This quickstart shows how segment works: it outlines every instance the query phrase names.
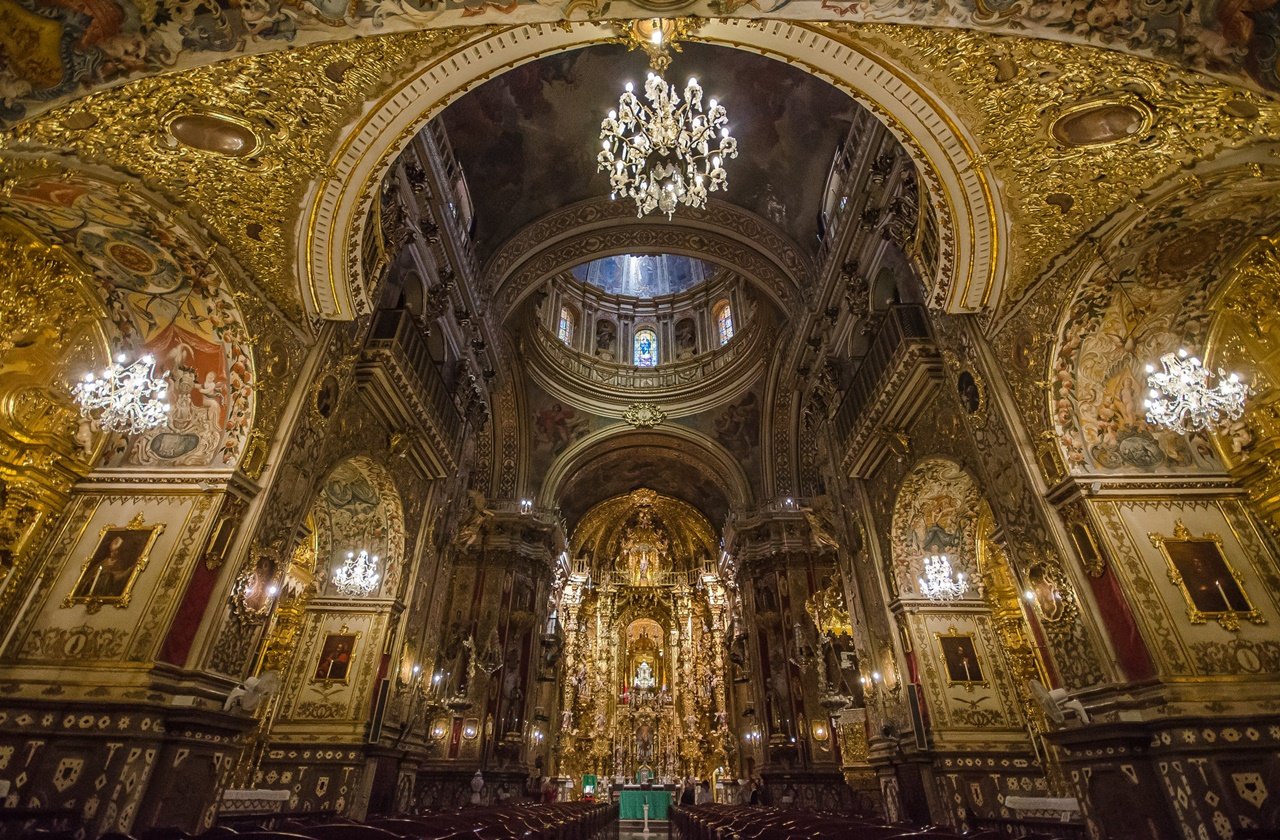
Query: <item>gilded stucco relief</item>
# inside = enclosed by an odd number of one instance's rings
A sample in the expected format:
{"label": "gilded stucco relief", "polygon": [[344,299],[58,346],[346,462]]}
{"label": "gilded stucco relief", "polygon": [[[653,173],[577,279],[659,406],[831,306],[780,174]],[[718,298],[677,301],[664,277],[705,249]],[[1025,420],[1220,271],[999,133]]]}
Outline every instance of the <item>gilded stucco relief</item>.
{"label": "gilded stucco relief", "polygon": [[1169,62],[1207,69],[1246,84],[1273,89],[1280,86],[1274,67],[1278,33],[1277,14],[1270,4],[1192,3],[1088,3],[1077,0],[1029,3],[952,0],[907,3],[902,0],[874,0],[865,3],[782,0],[766,7],[740,0],[704,0],[676,5],[639,0],[631,2],[555,2],[522,0],[509,4],[452,2],[433,4],[387,0],[311,0],[290,4],[276,0],[213,11],[166,2],[139,9],[115,2],[67,7],[40,0],[6,0],[1,10],[7,36],[0,44],[10,50],[21,44],[30,46],[0,67],[0,116],[6,121],[20,120],[49,101],[55,102],[130,78],[192,67],[238,53],[270,52],[322,41],[441,26],[596,20],[608,15],[624,19],[666,14],[831,20],[956,27],[1096,44],[1143,54]]}
{"label": "gilded stucco relief", "polygon": [[[1000,179],[999,191],[1009,213],[1005,237],[1007,276],[1001,301],[991,301],[991,311],[1001,313],[1025,294],[1070,246],[1103,216],[1125,206],[1143,186],[1167,173],[1174,162],[1187,163],[1280,134],[1280,106],[1266,97],[1244,91],[1199,74],[1113,52],[1031,39],[1000,39],[981,32],[828,24],[825,30],[852,43],[868,43],[915,73],[955,109],[967,130],[974,133],[983,159]],[[1122,105],[1128,101],[1151,116],[1133,133],[1108,142],[1075,145],[1054,134],[1055,121],[1083,105]]]}
{"label": "gilded stucco relief", "polygon": [[115,351],[133,357],[149,352],[156,360],[156,369],[168,379],[171,410],[167,424],[140,434],[112,441],[105,460],[112,466],[161,467],[233,467],[238,461],[252,425],[254,368],[249,338],[229,284],[194,236],[129,186],[91,178],[85,174],[67,171],[15,176],[7,181],[5,215],[74,253],[91,269]]}

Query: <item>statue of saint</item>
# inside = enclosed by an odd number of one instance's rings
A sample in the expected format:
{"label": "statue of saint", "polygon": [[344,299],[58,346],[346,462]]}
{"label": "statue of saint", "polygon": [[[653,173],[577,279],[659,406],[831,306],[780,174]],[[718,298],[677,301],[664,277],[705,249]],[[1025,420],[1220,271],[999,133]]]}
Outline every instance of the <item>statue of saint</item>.
{"label": "statue of saint", "polygon": [[634,683],[637,689],[647,690],[651,690],[656,686],[656,681],[651,668],[648,662],[643,661],[638,664]]}

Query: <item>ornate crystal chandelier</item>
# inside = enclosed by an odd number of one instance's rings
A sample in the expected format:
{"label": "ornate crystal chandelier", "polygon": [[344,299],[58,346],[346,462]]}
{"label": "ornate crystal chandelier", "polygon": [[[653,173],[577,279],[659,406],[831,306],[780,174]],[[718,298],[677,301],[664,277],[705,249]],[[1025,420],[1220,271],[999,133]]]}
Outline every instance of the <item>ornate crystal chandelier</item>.
{"label": "ornate crystal chandelier", "polygon": [[1243,415],[1245,400],[1251,389],[1234,373],[1227,375],[1221,368],[1217,372],[1219,380],[1216,386],[1209,386],[1210,374],[1197,357],[1190,356],[1184,348],[1161,356],[1162,371],[1157,372],[1153,365],[1147,365],[1149,395],[1144,403],[1147,421],[1184,435],[1238,419]]}
{"label": "ornate crystal chandelier", "polygon": [[348,551],[346,560],[334,573],[332,579],[335,586],[342,594],[353,597],[370,595],[378,586],[381,578],[377,568],[379,556],[370,554],[362,548],[358,554]]}
{"label": "ornate crystal chandelier", "polygon": [[[710,191],[728,188],[723,162],[737,156],[737,141],[728,133],[726,109],[711,98],[708,111],[703,109],[703,91],[694,78],[688,79],[682,102],[674,85],[668,84],[661,74],[650,72],[645,85],[646,104],[635,95],[629,81],[615,111],[611,110],[601,124],[602,151],[598,155],[598,168],[609,175],[613,198],[626,197],[636,201],[638,217],[657,210],[671,217],[678,206],[704,207]],[[660,44],[661,29],[655,30]]]}
{"label": "ornate crystal chandelier", "polygon": [[931,600],[940,601],[954,600],[963,597],[968,588],[964,573],[954,573],[948,557],[944,554],[935,554],[924,557],[924,576],[918,578],[918,582],[920,593]]}
{"label": "ornate crystal chandelier", "polygon": [[73,388],[73,395],[80,407],[82,416],[89,419],[104,431],[119,433],[137,434],[164,424],[168,418],[169,406],[165,399],[167,392],[167,381],[155,375],[153,356],[145,355],[127,367],[123,365],[125,358],[122,354],[98,376],[90,372]]}

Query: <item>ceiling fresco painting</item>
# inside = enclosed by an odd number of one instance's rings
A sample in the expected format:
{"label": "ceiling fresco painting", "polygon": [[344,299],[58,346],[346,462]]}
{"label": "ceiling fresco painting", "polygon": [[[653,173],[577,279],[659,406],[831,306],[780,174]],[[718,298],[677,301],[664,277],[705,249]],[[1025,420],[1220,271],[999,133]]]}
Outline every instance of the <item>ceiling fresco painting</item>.
{"label": "ceiling fresco painting", "polygon": [[118,350],[132,359],[147,352],[155,357],[157,370],[167,377],[172,408],[166,424],[116,442],[110,457],[111,465],[174,466],[235,465],[252,426],[254,381],[251,347],[231,290],[188,233],[128,187],[106,183],[75,173],[13,179],[5,215],[78,254],[91,267],[115,334]]}
{"label": "ceiling fresco painting", "polygon": [[1273,179],[1256,177],[1224,188],[1214,185],[1173,199],[1120,238],[1113,257],[1082,283],[1065,317],[1052,371],[1052,417],[1068,468],[1075,473],[1213,472],[1222,468],[1207,434],[1201,432],[1183,436],[1148,423],[1143,402],[1146,396],[1146,364],[1182,347],[1197,355],[1204,352],[1213,315],[1211,303],[1223,266],[1228,266],[1243,245],[1272,227],[1279,211]]}
{"label": "ceiling fresco painting", "polygon": [[711,522],[722,523],[729,512],[729,503],[715,479],[689,459],[650,449],[622,449],[594,458],[567,481],[560,493],[562,512],[571,529],[591,506],[600,500],[646,488],[683,500],[696,508]]}
{"label": "ceiling fresco painting", "polygon": [[[93,3],[46,0],[0,0],[0,125],[11,123],[90,90],[131,78],[207,64],[233,54],[271,52],[310,43],[434,27],[529,23],[651,16],[651,4],[597,0],[550,3],[520,0],[507,4],[450,0],[438,4],[415,0],[262,0],[253,3],[192,5],[169,0],[139,6],[114,0]],[[1118,48],[1240,80],[1262,89],[1280,90],[1275,60],[1280,47],[1280,8],[1271,0],[1249,3],[1198,0],[1146,3],[1045,0],[1038,2],[956,0],[837,2],[822,0],[786,0],[760,5],[733,0],[699,0],[680,9],[683,14],[701,17],[773,17],[797,20],[893,23],[957,27],[1048,38]]]}
{"label": "ceiling fresco painting", "polygon": [[[563,206],[609,193],[608,179],[595,168],[601,117],[615,105],[625,81],[641,82],[647,72],[644,55],[606,44],[551,56],[513,69],[473,90],[448,107],[441,117],[465,173],[476,205],[476,240],[482,261],[525,225]],[[724,199],[775,223],[807,251],[815,250],[820,196],[833,155],[847,131],[856,105],[844,93],[808,74],[768,58],[727,48],[688,43],[668,68],[668,78],[682,81],[692,76],[702,80],[708,98],[718,98],[730,113],[730,129],[742,151],[731,167]]]}
{"label": "ceiling fresco painting", "polygon": [[695,287],[715,274],[716,266],[710,262],[680,255],[662,254],[624,254],[596,259],[572,269],[571,273],[579,281],[593,285],[610,294],[635,297],[646,299],[679,293]]}

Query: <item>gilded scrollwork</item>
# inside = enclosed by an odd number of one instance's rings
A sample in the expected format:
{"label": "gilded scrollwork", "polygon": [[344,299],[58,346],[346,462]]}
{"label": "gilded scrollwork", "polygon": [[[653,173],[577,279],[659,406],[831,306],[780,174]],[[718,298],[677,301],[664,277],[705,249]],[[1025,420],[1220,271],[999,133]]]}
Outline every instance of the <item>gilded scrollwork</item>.
{"label": "gilded scrollwork", "polygon": [[[1185,70],[1112,51],[1029,39],[998,39],[977,31],[829,24],[828,28],[872,44],[922,77],[944,95],[978,137],[984,159],[1001,178],[1010,216],[1009,264],[1015,266],[1006,284],[1006,300],[1017,300],[1051,260],[1099,218],[1130,199],[1133,189],[1165,174],[1173,164],[1207,158],[1224,148],[1280,135],[1280,106],[1272,100]],[[1104,100],[1123,102],[1132,97],[1153,119],[1123,140],[1086,149],[1067,145],[1055,138],[1045,117]]]}
{"label": "gilded scrollwork", "polygon": [[[291,267],[290,221],[296,218],[301,195],[316,173],[325,170],[333,138],[364,99],[381,91],[397,71],[457,42],[460,34],[449,29],[311,46],[304,50],[240,57],[181,73],[142,79],[73,102],[16,127],[2,137],[9,149],[68,149],[83,160],[148,174],[150,183],[184,202],[186,209],[216,233],[271,301],[289,320],[302,325],[302,309]],[[175,116],[216,112],[247,126],[258,147],[248,156],[221,155],[177,141],[170,129]],[[259,95],[264,90],[289,91],[288,97]]]}

